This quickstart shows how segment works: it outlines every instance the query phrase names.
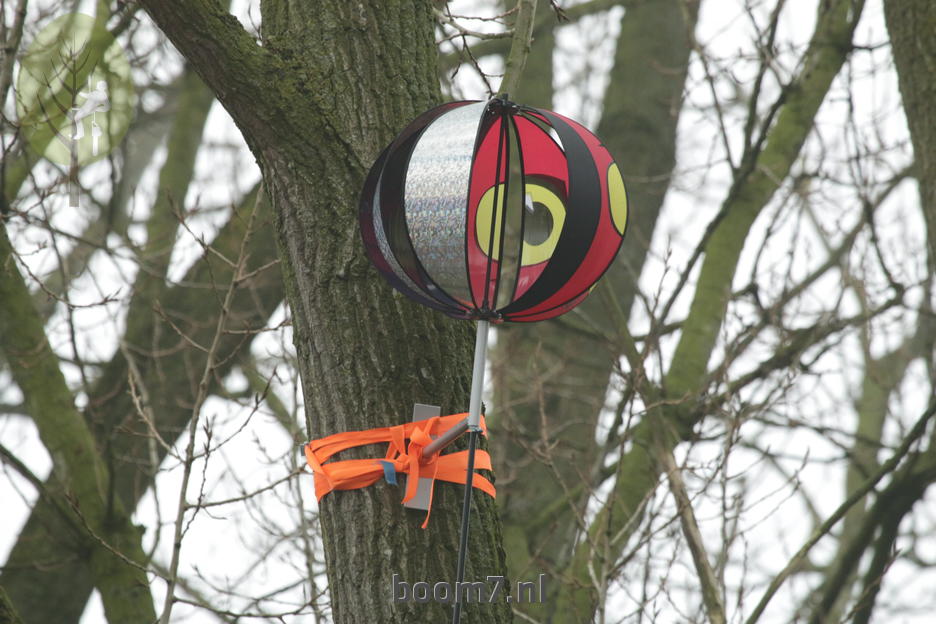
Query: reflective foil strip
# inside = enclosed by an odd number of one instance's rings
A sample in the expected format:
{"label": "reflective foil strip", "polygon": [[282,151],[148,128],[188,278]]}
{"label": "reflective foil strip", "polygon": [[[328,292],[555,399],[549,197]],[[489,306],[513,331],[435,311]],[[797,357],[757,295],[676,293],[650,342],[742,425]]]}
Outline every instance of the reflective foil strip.
{"label": "reflective foil strip", "polygon": [[480,102],[460,107],[439,117],[424,131],[412,153],[406,176],[404,198],[406,222],[413,248],[421,264],[433,281],[453,298],[471,307],[471,298],[467,276],[465,241],[466,206],[475,140],[479,121],[487,103]]}
{"label": "reflective foil strip", "polygon": [[380,180],[376,186],[377,190],[373,198],[373,208],[372,213],[373,217],[375,234],[380,252],[386,260],[393,272],[402,282],[416,293],[423,293],[423,290],[411,280],[399,264],[387,240],[382,221],[380,206]]}

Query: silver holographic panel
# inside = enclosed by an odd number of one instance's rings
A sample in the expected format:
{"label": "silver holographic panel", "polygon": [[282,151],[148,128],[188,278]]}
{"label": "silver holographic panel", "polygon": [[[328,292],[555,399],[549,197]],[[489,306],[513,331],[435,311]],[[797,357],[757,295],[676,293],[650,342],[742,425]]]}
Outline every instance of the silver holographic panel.
{"label": "silver holographic panel", "polygon": [[406,222],[413,248],[424,268],[440,288],[464,305],[471,305],[465,249],[465,206],[467,201],[473,154],[479,120],[485,108],[485,103],[479,102],[455,109],[442,115],[425,129],[411,155],[404,188],[404,199]]}

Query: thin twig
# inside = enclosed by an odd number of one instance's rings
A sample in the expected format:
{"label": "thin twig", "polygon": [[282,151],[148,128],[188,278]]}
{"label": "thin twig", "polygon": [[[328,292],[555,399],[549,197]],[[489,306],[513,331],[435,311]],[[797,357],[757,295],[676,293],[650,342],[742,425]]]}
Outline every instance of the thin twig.
{"label": "thin twig", "polygon": [[657,456],[667,474],[670,490],[675,500],[680,521],[696,570],[702,591],[702,596],[709,622],[713,624],[722,624],[726,622],[725,610],[719,585],[708,558],[688,493],[679,468],[676,464],[670,447],[663,445],[658,449]]}
{"label": "thin twig", "polygon": [[242,242],[235,269],[221,308],[214,336],[210,347],[207,351],[207,357],[192,410],[192,415],[189,425],[189,438],[186,451],[176,517],[172,556],[169,567],[168,584],[162,613],[158,624],[169,624],[173,605],[178,599],[174,594],[178,573],[185,515],[188,509],[187,499],[187,490],[195,455],[194,450],[200,409],[208,396],[208,388],[214,372],[215,360],[233,298],[242,282],[242,275],[247,258],[246,248],[253,231],[253,225],[263,193],[262,187],[258,192],[256,201],[250,216],[246,233]]}
{"label": "thin twig", "polygon": [[[489,33],[485,32],[471,30],[464,27],[452,15],[448,15],[434,8],[434,13],[438,21],[455,29],[461,37],[471,37],[483,40],[492,39],[511,38],[512,32],[508,30],[506,31]],[[453,36],[447,38],[450,39],[455,37]]]}

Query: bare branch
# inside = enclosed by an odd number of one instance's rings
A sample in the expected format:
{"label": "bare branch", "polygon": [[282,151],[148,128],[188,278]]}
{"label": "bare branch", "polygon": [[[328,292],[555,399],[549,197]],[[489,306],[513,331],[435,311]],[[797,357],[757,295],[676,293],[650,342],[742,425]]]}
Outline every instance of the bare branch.
{"label": "bare branch", "polygon": [[235,293],[243,279],[243,271],[247,257],[246,252],[248,242],[253,231],[253,223],[264,193],[261,188],[250,216],[247,232],[242,242],[237,264],[221,308],[212,342],[207,352],[207,357],[202,375],[198,385],[198,391],[192,409],[188,432],[189,438],[184,461],[182,483],[180,488],[171,561],[169,565],[168,587],[162,613],[159,619],[160,624],[169,624],[173,605],[176,600],[174,592],[177,579],[186,513],[189,508],[187,501],[187,493],[189,480],[195,455],[194,451],[201,408],[208,396],[209,384],[213,377],[220,343]]}
{"label": "bare branch", "polygon": [[658,448],[657,457],[661,462],[668,479],[671,491],[675,500],[680,521],[696,570],[702,589],[702,595],[709,621],[713,624],[724,624],[726,619],[721,590],[708,558],[688,493],[679,468],[676,464],[671,449],[665,446]]}
{"label": "bare branch", "polygon": [[505,73],[499,88],[499,93],[503,94],[516,93],[525,64],[530,51],[532,36],[533,23],[536,12],[537,0],[518,0],[517,4],[518,10],[515,22],[510,51],[505,62]]}
{"label": "bare branch", "polygon": [[913,446],[925,432],[930,420],[936,412],[936,404],[933,404],[919,417],[900,445],[886,462],[857,489],[849,495],[837,509],[820,526],[815,529],[810,537],[794,555],[783,569],[773,579],[745,623],[752,624],[758,621],[772,598],[794,570],[801,566],[811,550],[845,515],[851,507],[860,501],[885,477],[894,471]]}

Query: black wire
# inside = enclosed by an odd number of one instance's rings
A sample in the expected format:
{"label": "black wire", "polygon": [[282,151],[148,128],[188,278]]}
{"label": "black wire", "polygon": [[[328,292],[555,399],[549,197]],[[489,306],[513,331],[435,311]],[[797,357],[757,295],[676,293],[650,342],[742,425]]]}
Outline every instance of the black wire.
{"label": "black wire", "polygon": [[473,429],[469,434],[469,440],[467,474],[464,493],[460,533],[460,541],[457,561],[456,580],[454,591],[455,597],[452,624],[460,624],[461,604],[459,597],[459,588],[464,580],[465,565],[466,561],[469,525],[475,453],[479,432]]}

